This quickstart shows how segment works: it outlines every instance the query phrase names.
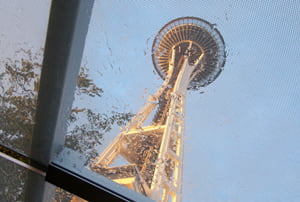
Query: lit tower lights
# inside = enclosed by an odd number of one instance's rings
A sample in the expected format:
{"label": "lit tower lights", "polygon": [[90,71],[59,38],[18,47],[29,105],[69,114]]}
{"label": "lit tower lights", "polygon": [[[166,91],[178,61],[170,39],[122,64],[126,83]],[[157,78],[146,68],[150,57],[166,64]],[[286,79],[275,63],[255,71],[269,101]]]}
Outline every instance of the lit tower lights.
{"label": "lit tower lights", "polygon": [[[164,81],[162,85],[154,95],[150,95],[147,102],[144,107],[140,110],[126,127],[94,162],[90,166],[91,170],[99,173],[118,183],[122,184],[157,201],[181,201],[182,195],[182,183],[184,139],[185,97],[188,90],[197,90],[201,87],[206,86],[215,80],[221,72],[225,63],[225,48],[224,41],[221,35],[214,25],[202,19],[194,17],[182,17],[171,21],[162,28],[155,37],[152,48],[152,58],[155,69]],[[144,125],[145,121],[150,118],[150,112],[155,112],[150,125]],[[123,165],[117,166],[112,165],[116,159],[123,159]]]}

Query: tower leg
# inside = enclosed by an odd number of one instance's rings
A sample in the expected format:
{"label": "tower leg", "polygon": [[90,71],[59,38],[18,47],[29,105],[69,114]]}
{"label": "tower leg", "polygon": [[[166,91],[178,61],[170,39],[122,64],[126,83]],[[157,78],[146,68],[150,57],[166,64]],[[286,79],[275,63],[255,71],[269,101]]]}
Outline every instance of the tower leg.
{"label": "tower leg", "polygon": [[[101,155],[96,162],[90,164],[90,168],[98,173],[102,174],[118,183],[122,184],[157,201],[167,201],[171,200],[175,202],[181,201],[182,167],[183,162],[184,120],[185,97],[190,78],[195,66],[187,64],[189,57],[185,55],[181,55],[178,64],[177,70],[173,72],[174,66],[175,49],[173,49],[169,72],[170,73],[162,86],[154,96],[150,96],[148,102],[127,126],[126,130],[119,134],[106,150]],[[157,113],[158,117],[150,126],[142,127],[141,126],[155,108],[158,107]],[[110,166],[119,157],[124,158],[124,164],[120,166]],[[189,47],[193,46],[191,41]]]}

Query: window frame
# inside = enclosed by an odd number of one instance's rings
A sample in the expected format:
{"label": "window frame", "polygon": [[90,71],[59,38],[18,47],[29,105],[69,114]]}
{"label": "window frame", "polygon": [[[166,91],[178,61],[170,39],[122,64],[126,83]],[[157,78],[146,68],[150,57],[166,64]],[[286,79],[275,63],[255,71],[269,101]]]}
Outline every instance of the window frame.
{"label": "window frame", "polygon": [[115,182],[108,180],[101,184],[93,181],[75,172],[53,162],[56,155],[63,150],[66,132],[67,132],[67,120],[70,114],[78,75],[92,11],[94,0],[70,0],[66,1],[56,0],[52,0],[50,12],[45,48],[44,53],[43,66],[41,74],[36,115],[36,122],[32,139],[31,153],[30,158],[37,162],[47,167],[46,177],[45,178],[35,173],[29,174],[27,181],[27,187],[25,193],[25,201],[49,201],[54,196],[55,188],[52,184],[60,187],[74,194],[87,200],[96,201],[102,200],[125,201],[153,201],[143,195],[123,187],[117,190],[112,189],[116,186]]}

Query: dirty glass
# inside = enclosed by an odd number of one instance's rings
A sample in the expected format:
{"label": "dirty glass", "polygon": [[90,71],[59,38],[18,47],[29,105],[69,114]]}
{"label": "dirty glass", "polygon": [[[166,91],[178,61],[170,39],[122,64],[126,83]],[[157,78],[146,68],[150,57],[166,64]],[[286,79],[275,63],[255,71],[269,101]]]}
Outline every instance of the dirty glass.
{"label": "dirty glass", "polygon": [[27,182],[28,175],[32,172],[25,168],[18,165],[17,164],[6,159],[1,156],[0,159],[0,179],[1,177],[0,184],[0,197],[2,202],[8,202],[13,201],[20,202],[25,201],[25,194]]}
{"label": "dirty glass", "polygon": [[0,23],[1,27],[0,34],[0,143],[8,146],[22,152],[29,154],[32,135],[35,122],[35,114],[37,102],[37,95],[39,87],[39,82],[41,69],[41,65],[43,57],[43,51],[48,23],[48,18],[51,0],[41,1],[34,0],[26,1],[20,1],[14,0],[12,1],[1,1],[0,6]]}
{"label": "dirty glass", "polygon": [[[81,169],[77,171],[83,174],[104,176],[126,187],[156,200],[182,198],[182,201],[298,201],[300,197],[299,193],[300,163],[299,151],[300,135],[300,110],[299,49],[297,45],[300,33],[298,19],[299,4],[295,2],[285,3],[279,2],[265,3],[228,1],[224,2],[174,1],[147,2],[141,1],[96,1],[93,10],[77,85],[65,143],[66,149],[59,156],[59,164],[75,168],[80,163]],[[204,81],[202,76],[196,77],[184,85],[188,87],[187,96],[161,92],[156,96],[166,80],[178,79],[179,70],[174,78],[168,78],[172,65],[187,68],[197,64],[200,71],[190,73],[197,75],[206,71],[202,66],[212,68],[218,64],[220,69],[208,72],[211,77]],[[157,158],[162,152],[162,133],[167,127],[169,113],[182,118],[168,129],[179,127],[186,132],[180,141],[174,131],[166,141],[170,143],[165,149],[168,153],[162,158]],[[153,178],[149,177],[157,173],[156,168],[162,169],[157,165],[164,165],[167,170],[162,171],[163,175]],[[158,42],[168,35],[172,38],[160,46]],[[176,24],[164,27],[170,21],[184,17]],[[201,37],[191,39],[184,36],[198,33]],[[202,25],[192,26],[194,22],[193,18],[200,19]],[[181,23],[188,26],[176,27],[171,33],[167,31]],[[192,40],[198,41],[211,48],[199,46]],[[170,112],[163,107],[163,103],[175,111]],[[164,89],[175,89],[167,83]],[[223,41],[226,54],[221,54]],[[159,189],[158,195],[152,194],[154,189]],[[176,177],[177,173],[182,172],[182,178]],[[180,143],[182,148],[174,146]],[[182,191],[175,188],[182,186]],[[158,109],[151,111],[155,105]],[[177,109],[185,110],[185,114]],[[223,40],[217,37],[219,33]],[[197,30],[201,26],[200,34]],[[203,60],[202,53],[206,54]],[[159,70],[158,63],[162,64]],[[178,163],[183,159],[183,164]]]}
{"label": "dirty glass", "polygon": [[7,202],[12,201],[24,201],[25,193],[25,186],[26,178],[28,174],[29,171],[26,169],[1,157],[0,158],[0,175],[1,179],[0,184],[0,195],[1,201]]}
{"label": "dirty glass", "polygon": [[87,201],[67,191],[61,188],[57,187],[55,191],[54,202],[68,202],[72,200],[76,202],[87,202]]}
{"label": "dirty glass", "polygon": [[[21,202],[26,201],[26,196],[29,187],[30,185],[29,179],[33,177],[37,178],[44,179],[44,177],[34,172],[27,167],[23,165],[21,161],[17,162],[11,159],[5,155],[1,154],[0,161],[0,178],[1,176],[0,185],[0,196],[1,202],[10,202],[12,201],[17,202]],[[57,188],[55,192],[50,189],[45,194],[45,198],[50,201],[54,201],[61,202],[67,200],[63,200],[74,196],[77,200],[78,197],[59,188]]]}

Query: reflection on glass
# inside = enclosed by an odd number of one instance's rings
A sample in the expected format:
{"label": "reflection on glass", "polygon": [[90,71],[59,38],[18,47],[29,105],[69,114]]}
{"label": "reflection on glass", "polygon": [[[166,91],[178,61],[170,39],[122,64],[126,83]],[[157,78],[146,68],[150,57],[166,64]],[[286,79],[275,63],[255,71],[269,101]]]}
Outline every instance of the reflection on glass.
{"label": "reflection on glass", "polygon": [[[163,82],[161,76],[166,82],[172,60],[174,66],[182,66],[184,60],[177,56],[179,52],[190,55],[189,65],[196,64],[199,58],[200,67],[188,89],[198,89],[197,84],[209,83],[217,77],[220,71],[208,72],[211,78],[207,80],[198,74],[210,70],[201,68],[205,61],[201,56],[205,51],[198,43],[190,43],[191,39],[184,38],[185,34],[198,32],[197,26],[182,32],[185,26],[180,26],[168,32],[173,27],[180,24],[170,24],[161,30],[161,36],[156,34],[166,22],[181,16],[195,16],[215,24],[204,25],[203,38],[197,38],[207,45],[215,45],[209,39],[211,35],[220,44],[217,33],[204,31],[218,28],[226,40],[227,59],[229,66],[216,81],[205,90],[189,92],[187,98],[187,127],[191,135],[186,142],[186,150],[193,150],[185,155],[183,201],[218,201],[222,199],[232,201],[261,201],[262,191],[270,194],[262,201],[274,201],[277,197],[283,200],[287,198],[293,200],[299,183],[294,181],[299,164],[287,158],[298,151],[299,133],[299,113],[295,113],[299,107],[299,89],[298,47],[294,44],[297,39],[297,11],[295,4],[285,5],[279,2],[257,4],[252,2],[242,3],[234,1],[214,3],[194,1],[187,2],[178,1],[171,5],[162,1],[158,3],[107,1],[95,4],[85,48],[82,66],[86,68],[85,72],[87,81],[83,84],[93,84],[102,90],[98,95],[88,93],[89,90],[77,90],[70,122],[66,145],[86,156],[85,162],[86,168],[99,172],[110,178],[142,193],[151,192],[151,185],[158,182],[149,178],[160,163],[166,167],[164,178],[173,183],[175,173],[180,171],[176,157],[177,148],[172,146],[178,143],[176,138],[170,136],[166,160],[154,160],[160,153],[158,143],[165,128],[161,126],[168,122],[167,109],[171,104],[176,102],[168,88],[162,91],[161,100],[152,95],[145,105],[145,98],[150,94],[156,95]],[[162,106],[149,114],[143,125],[133,119],[130,123],[116,139],[120,126],[124,127],[143,105],[146,112],[154,105]],[[216,47],[205,50],[211,57],[208,66],[222,64],[222,54],[216,57]],[[136,176],[143,176],[137,180],[145,181],[136,188]],[[109,144],[118,142],[124,143],[119,148]],[[289,175],[282,177],[282,169],[290,171]],[[158,51],[152,52],[152,41],[159,42],[154,44]],[[157,72],[153,70],[152,54],[158,58],[153,58]],[[286,196],[287,189],[292,190],[292,196]],[[266,179],[265,170],[270,170],[269,175]],[[171,39],[161,39],[168,34]],[[275,162],[280,162],[280,166],[273,166]],[[283,51],[288,59],[283,60]],[[285,183],[274,183],[277,179]],[[175,194],[170,191],[172,200]],[[178,100],[185,100],[184,95]],[[291,14],[285,16],[283,11]],[[141,120],[146,118],[138,115]]]}
{"label": "reflection on glass", "polygon": [[24,201],[25,193],[25,189],[26,179],[29,171],[26,169],[1,157],[0,158],[0,200],[4,202],[17,201],[19,202]]}
{"label": "reflection on glass", "polygon": [[87,202],[87,201],[67,191],[58,187],[57,187],[55,191],[55,198],[54,202],[70,202],[68,201],[77,202]]}
{"label": "reflection on glass", "polygon": [[[124,126],[128,122],[133,115],[130,113],[112,111],[110,114],[96,111],[86,105],[79,105],[75,102],[71,111],[69,122],[68,132],[66,137],[65,146],[79,152],[84,154],[86,159],[96,158],[98,154],[97,146],[101,145],[103,139],[103,135],[112,130],[113,125]],[[77,99],[84,99],[97,100],[103,96],[103,92],[102,88],[98,87],[95,81],[89,75],[89,68],[86,66],[82,66],[80,70],[77,82],[75,93]]]}
{"label": "reflection on glass", "polygon": [[[0,5],[0,22],[1,26],[0,35],[0,87],[0,142],[8,146],[17,150],[28,154],[30,148],[31,138],[35,121],[35,113],[37,101],[37,96],[39,85],[39,80],[43,55],[42,49],[44,44],[48,22],[48,16],[50,5],[50,1],[37,2],[32,0],[27,2],[13,1],[8,1]],[[33,5],[40,7],[33,12]]]}

